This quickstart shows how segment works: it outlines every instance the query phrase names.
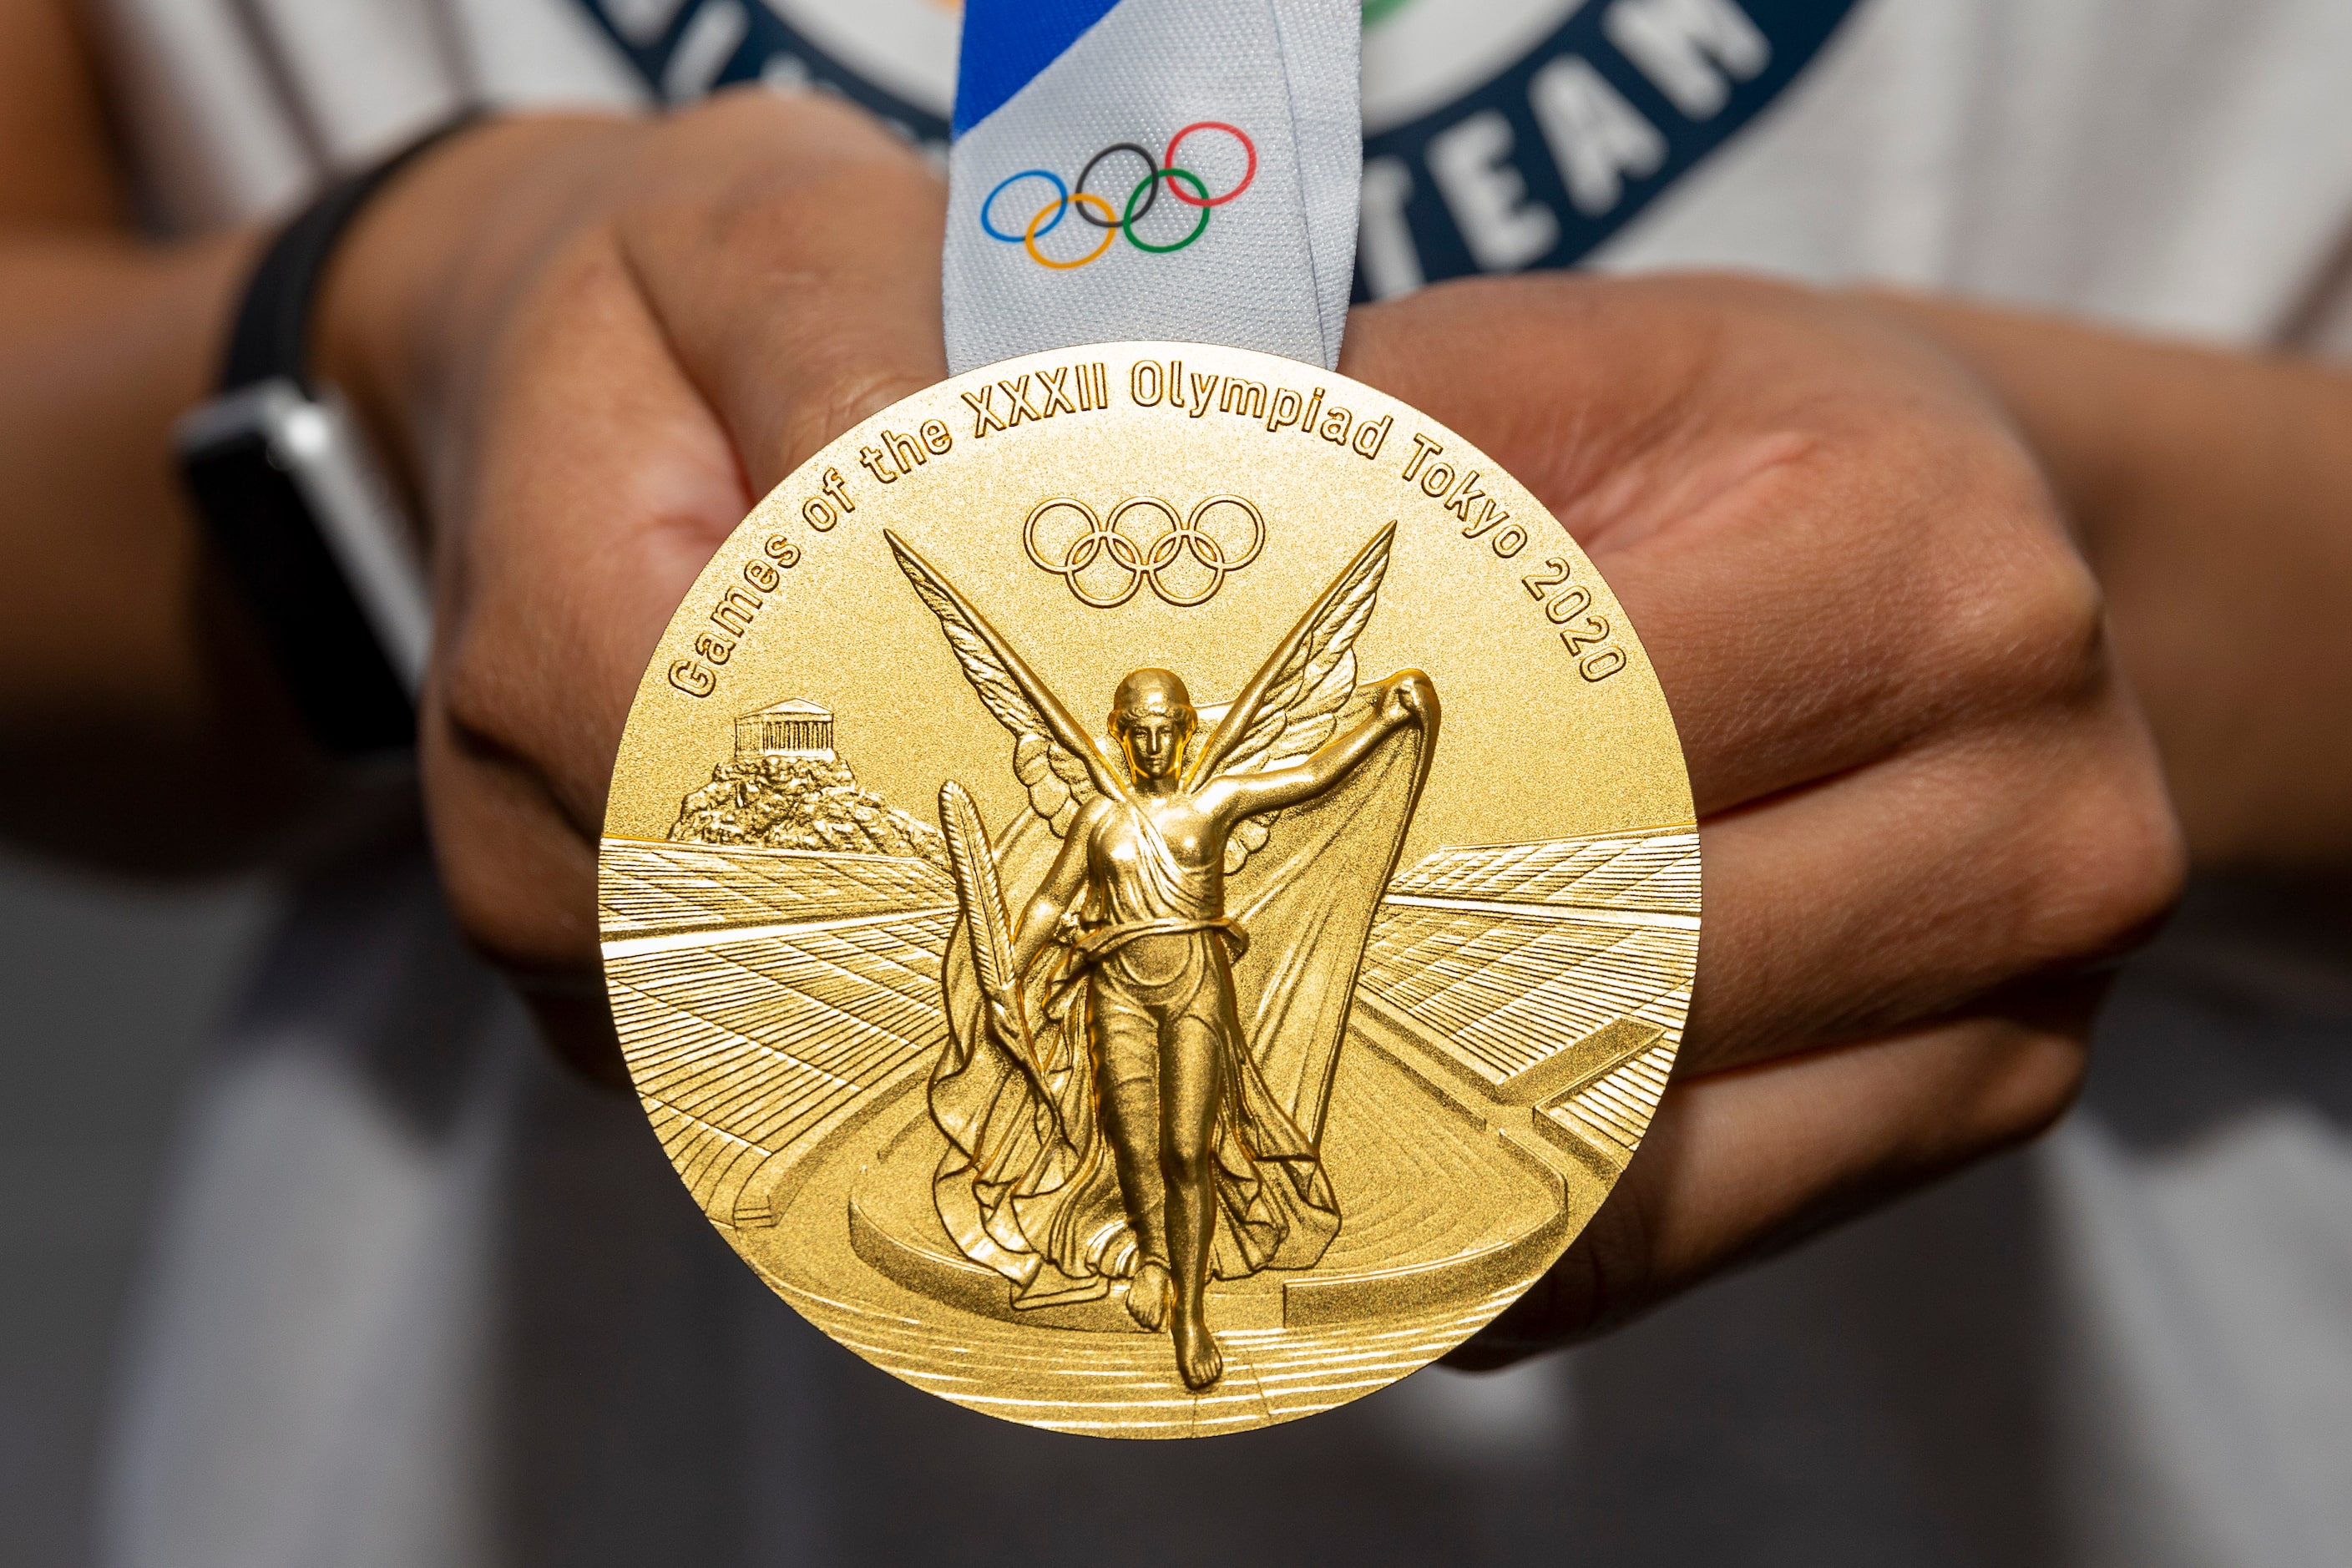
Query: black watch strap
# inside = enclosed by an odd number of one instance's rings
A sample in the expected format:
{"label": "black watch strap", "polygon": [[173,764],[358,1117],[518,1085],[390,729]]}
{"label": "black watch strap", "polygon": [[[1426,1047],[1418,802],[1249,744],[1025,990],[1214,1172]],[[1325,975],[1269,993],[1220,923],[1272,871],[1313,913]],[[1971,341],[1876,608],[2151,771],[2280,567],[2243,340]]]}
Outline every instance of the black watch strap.
{"label": "black watch strap", "polygon": [[258,261],[236,315],[216,396],[181,418],[173,436],[182,478],[228,580],[247,608],[307,730],[328,753],[348,758],[399,758],[414,747],[415,696],[430,641],[431,605],[421,560],[358,425],[340,399],[308,374],[308,343],[315,298],[337,243],[371,198],[423,153],[473,121],[469,116],[434,130],[369,169],[334,184],[285,226]]}
{"label": "black watch strap", "polygon": [[222,392],[233,391],[279,377],[292,382],[308,393],[315,391],[308,372],[308,342],[312,308],[320,282],[338,240],[370,200],[386,184],[426,152],[481,119],[470,111],[427,132],[382,161],[330,186],[284,228],[264,254],[249,281],[233,325],[220,383]]}

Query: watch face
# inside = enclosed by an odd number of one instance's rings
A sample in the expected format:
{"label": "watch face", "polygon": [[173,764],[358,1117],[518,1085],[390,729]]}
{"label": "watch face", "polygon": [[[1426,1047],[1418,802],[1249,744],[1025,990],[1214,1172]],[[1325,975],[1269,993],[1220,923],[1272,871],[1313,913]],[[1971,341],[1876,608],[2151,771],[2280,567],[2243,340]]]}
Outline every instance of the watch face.
{"label": "watch face", "polygon": [[1675,726],[1640,641],[1604,582],[1534,497],[1455,434],[1370,388],[1285,358],[1208,345],[1125,343],[1013,359],[919,393],[840,437],[767,498],[712,560],[670,625],[636,696],[614,778],[600,866],[601,927],[611,1003],[637,1090],[684,1183],[740,1254],[793,1306],[877,1366],[972,1409],[1063,1431],[1168,1437],[1245,1429],[1324,1410],[1407,1374],[1474,1333],[1549,1268],[1598,1208],[1644,1133],[1679,1044],[1699,937],[1698,839]]}
{"label": "watch face", "polygon": [[304,483],[303,467],[318,457],[274,437],[268,418],[249,421],[217,422],[201,438],[180,444],[180,470],[220,563],[311,737],[331,754],[353,757],[404,752],[415,744],[414,706],[330,540],[315,490]]}

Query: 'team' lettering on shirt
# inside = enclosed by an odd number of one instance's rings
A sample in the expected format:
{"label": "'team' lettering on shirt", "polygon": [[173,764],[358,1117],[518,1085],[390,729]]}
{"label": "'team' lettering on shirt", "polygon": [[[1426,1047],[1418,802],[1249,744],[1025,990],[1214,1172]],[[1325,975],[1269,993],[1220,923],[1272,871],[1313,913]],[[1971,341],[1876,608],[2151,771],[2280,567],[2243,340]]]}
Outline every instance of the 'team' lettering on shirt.
{"label": "'team' lettering on shirt", "polygon": [[[1629,182],[1643,181],[1662,169],[1671,151],[1668,136],[1581,55],[1564,52],[1546,63],[1527,80],[1527,108],[1538,127],[1571,205],[1586,219],[1602,217],[1619,205]],[[1614,0],[1601,16],[1600,33],[1679,114],[1695,125],[1715,118],[1729,102],[1734,86],[1760,76],[1773,58],[1770,40],[1735,0]],[[1558,212],[1528,192],[1510,116],[1489,106],[1431,135],[1423,153],[1428,171],[1475,264],[1485,272],[1511,272],[1534,265],[1554,251],[1563,234]],[[1360,254],[1367,287],[1375,299],[1408,292],[1424,282],[1421,257],[1405,211],[1413,193],[1413,174],[1403,159],[1389,156],[1369,159],[1364,170]]]}

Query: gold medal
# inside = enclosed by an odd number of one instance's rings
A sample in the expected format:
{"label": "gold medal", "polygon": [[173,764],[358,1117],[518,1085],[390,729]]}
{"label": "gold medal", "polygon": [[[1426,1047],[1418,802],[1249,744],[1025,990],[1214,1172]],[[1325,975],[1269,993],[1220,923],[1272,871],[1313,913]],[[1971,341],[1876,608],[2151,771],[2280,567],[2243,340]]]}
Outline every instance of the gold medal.
{"label": "gold medal", "polygon": [[1678,1047],[1698,947],[1700,866],[1690,792],[1669,710],[1639,640],[1600,575],[1536,499],[1456,435],[1373,389],[1286,358],[1200,344],[1122,342],[1034,355],[954,377],[857,426],[772,492],[713,558],[671,624],[636,695],[614,780],[600,866],[601,931],[611,1000],[636,1088],[683,1181],[737,1251],[795,1309],[878,1367],[970,1408],[1061,1431],[1170,1437],[1251,1428],[1323,1410],[1402,1377],[1468,1337],[1538,1279],[1593,1215],[1643,1134]]}

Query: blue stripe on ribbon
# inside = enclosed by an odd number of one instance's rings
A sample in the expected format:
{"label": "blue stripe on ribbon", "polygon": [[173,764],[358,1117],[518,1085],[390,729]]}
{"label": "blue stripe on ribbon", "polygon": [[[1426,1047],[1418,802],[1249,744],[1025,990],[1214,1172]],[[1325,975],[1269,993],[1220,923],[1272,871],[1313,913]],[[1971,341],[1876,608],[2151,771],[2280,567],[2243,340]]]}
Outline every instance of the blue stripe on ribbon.
{"label": "blue stripe on ribbon", "polygon": [[964,9],[957,90],[952,124],[953,134],[960,137],[1005,103],[1114,8],[1118,0],[967,0]]}

